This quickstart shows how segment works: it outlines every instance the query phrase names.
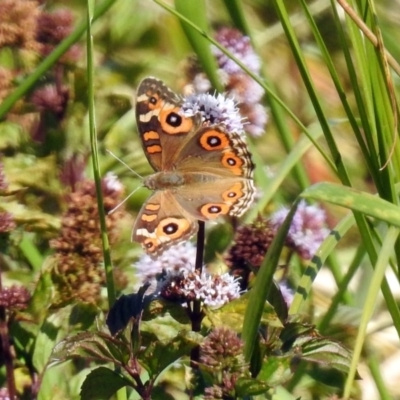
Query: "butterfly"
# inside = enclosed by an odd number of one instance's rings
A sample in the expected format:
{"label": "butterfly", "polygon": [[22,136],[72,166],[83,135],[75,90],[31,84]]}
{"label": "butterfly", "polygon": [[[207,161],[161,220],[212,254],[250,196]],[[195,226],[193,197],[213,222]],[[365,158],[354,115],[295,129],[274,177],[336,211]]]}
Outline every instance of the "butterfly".
{"label": "butterfly", "polygon": [[144,179],[143,185],[154,192],[142,207],[136,219],[131,239],[141,244],[144,249],[153,259],[170,247],[188,239],[198,231],[198,220],[209,221],[225,215],[240,216],[252,205],[256,191],[253,181],[253,173],[254,165],[246,144],[238,133],[228,133],[224,125],[204,125],[200,112],[188,117],[183,114],[181,108],[183,100],[161,81],[148,76],[138,85],[136,104],[136,117],[139,133],[144,151],[149,163],[156,172]]}

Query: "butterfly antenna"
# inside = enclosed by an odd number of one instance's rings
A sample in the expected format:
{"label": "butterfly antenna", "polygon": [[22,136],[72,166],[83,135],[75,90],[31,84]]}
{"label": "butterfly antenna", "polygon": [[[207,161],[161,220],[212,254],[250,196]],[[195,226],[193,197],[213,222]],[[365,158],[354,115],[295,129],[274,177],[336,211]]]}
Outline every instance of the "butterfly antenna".
{"label": "butterfly antenna", "polygon": [[[110,150],[106,150],[109,154],[121,163],[135,175],[140,179],[143,180],[143,177],[135,171],[121,159],[112,152]],[[129,198],[134,192],[127,197]]]}
{"label": "butterfly antenna", "polygon": [[141,188],[141,185],[134,190],[121,202],[115,207],[108,212],[108,215],[112,214],[115,211],[127,201],[135,192]]}

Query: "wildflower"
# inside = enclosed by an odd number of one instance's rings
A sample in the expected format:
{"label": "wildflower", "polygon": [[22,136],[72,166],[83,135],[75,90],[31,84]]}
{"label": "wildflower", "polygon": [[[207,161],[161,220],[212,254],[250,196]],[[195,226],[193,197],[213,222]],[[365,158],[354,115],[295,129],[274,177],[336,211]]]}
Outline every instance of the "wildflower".
{"label": "wildflower", "polygon": [[[61,9],[50,13],[48,12],[42,12],[38,18],[38,25],[36,33],[36,37],[41,46],[41,54],[45,57],[52,52],[54,48],[62,41],[72,33],[74,20],[73,15],[68,9]],[[59,62],[74,63],[77,61],[81,54],[81,50],[79,45],[75,44],[62,56]]]}
{"label": "wildflower", "polygon": [[139,287],[144,283],[149,282],[153,284],[153,292],[157,284],[156,281],[157,276],[164,271],[172,275],[180,272],[193,270],[196,253],[196,247],[190,242],[183,242],[166,250],[155,260],[151,259],[147,254],[143,254],[135,266],[139,280]]}
{"label": "wildflower", "polygon": [[245,126],[245,131],[249,134],[254,137],[259,137],[264,133],[265,127],[268,121],[268,116],[264,108],[261,104],[257,103],[253,104],[244,104],[246,103],[240,105],[240,111],[242,115],[246,115],[248,123]]}
{"label": "wildflower", "polygon": [[186,97],[182,106],[182,109],[185,116],[190,116],[199,112],[202,115],[204,124],[221,124],[225,126],[228,132],[235,132],[240,134],[244,132],[243,127],[242,118],[236,105],[232,98],[228,98],[221,94],[214,96],[210,94],[193,94]]}
{"label": "wildflower", "polygon": [[48,111],[50,112],[60,119],[62,119],[64,115],[66,108],[69,95],[69,92],[67,87],[63,85],[63,86],[59,88],[55,85],[49,84],[43,87],[36,89],[33,94],[31,98],[32,103],[36,106],[39,111],[43,112]]}
{"label": "wildflower", "polygon": [[[313,256],[323,241],[329,233],[329,230],[325,227],[326,223],[326,216],[324,210],[316,206],[308,205],[303,199],[299,204],[290,226],[286,242],[287,245],[292,248],[305,260],[311,260]],[[271,224],[276,231],[281,226],[290,210],[283,208],[275,213],[271,218]]]}
{"label": "wildflower", "polygon": [[204,272],[200,274],[197,270],[193,272],[184,273],[184,280],[182,286],[182,292],[187,301],[200,300],[204,304],[210,307],[217,308],[235,299],[240,297],[240,285],[236,278],[228,273],[220,275],[216,274],[212,275]]}
{"label": "wildflower", "polygon": [[50,13],[45,11],[40,14],[38,18],[38,26],[36,36],[37,36],[37,40],[41,42],[41,43],[58,44],[68,36],[72,33],[73,27],[73,15],[69,10],[65,9],[60,9]]}
{"label": "wildflower", "polygon": [[259,268],[272,241],[275,235],[275,232],[266,220],[260,217],[253,223],[238,228],[235,238],[235,243],[229,250],[226,260],[227,264],[231,270],[232,275],[241,277],[241,284],[242,290],[246,288],[249,282],[250,277],[253,270]]}
{"label": "wildflower", "polygon": [[187,303],[196,300],[200,300],[205,305],[214,308],[218,308],[240,296],[240,286],[236,279],[231,275],[227,273],[220,275],[217,274],[211,275],[205,272],[201,273],[198,271],[183,271],[179,273],[169,273],[161,277],[157,290],[163,298],[170,300],[174,300]]}
{"label": "wildflower", "polygon": [[11,398],[10,393],[9,395],[9,391],[7,387],[3,387],[1,388],[0,389],[0,400],[10,400]]}
{"label": "wildflower", "polygon": [[[212,46],[212,51],[216,58],[219,68],[218,73],[222,84],[228,95],[236,102],[243,120],[246,120],[244,130],[248,133],[254,136],[260,136],[264,131],[268,118],[266,111],[261,105],[260,102],[264,94],[264,89],[244,72],[238,64],[223,53],[219,48]],[[237,30],[229,28],[223,28],[216,33],[216,40],[245,65],[250,70],[259,76],[260,70],[260,61],[258,57],[251,46],[250,39]],[[208,92],[211,88],[211,84],[204,73],[201,70],[196,60],[191,58],[187,70],[187,74],[195,93],[203,93]]]}
{"label": "wildflower", "polygon": [[228,274],[218,275],[219,274],[211,275],[205,272],[194,271],[194,264],[196,253],[196,247],[190,242],[185,242],[166,250],[157,260],[153,260],[145,253],[136,264],[136,269],[140,279],[140,284],[147,282],[151,284],[149,291],[155,292],[165,299],[187,303],[196,300],[201,300],[202,303],[210,307],[219,307],[240,296],[240,287],[235,277]]}
{"label": "wildflower", "polygon": [[[99,301],[100,291],[104,281],[104,269],[101,265],[102,257],[102,251],[98,211],[94,181],[87,180],[80,183],[76,191],[69,195],[68,208],[62,219],[62,229],[59,237],[51,241],[51,246],[56,252],[56,267],[53,272],[53,280],[56,286],[58,298],[54,301],[57,305],[75,299],[83,302],[95,304]],[[121,202],[122,186],[116,185],[115,178],[111,175],[107,175],[102,182],[105,212],[107,213]],[[123,217],[123,212],[119,209],[111,214],[107,215],[106,222],[110,243],[115,242],[117,237],[117,221]]]}
{"label": "wildflower", "polygon": [[235,389],[236,383],[239,378],[247,375],[246,370],[246,365],[243,354],[243,342],[237,336],[236,332],[225,328],[216,328],[205,339],[200,348],[200,356],[201,368],[205,369],[210,372],[213,379],[213,385],[205,389],[205,399],[217,399],[236,398],[235,393]]}
{"label": "wildflower", "polygon": [[13,285],[10,287],[5,287],[0,290],[0,307],[3,307],[7,309],[21,310],[26,308],[31,297],[29,291],[25,287]]}
{"label": "wildflower", "polygon": [[[235,29],[224,27],[219,30],[215,36],[216,40],[244,64],[253,72],[259,74],[261,64],[259,58],[253,49],[249,38],[245,36],[239,31]],[[221,50],[214,46],[212,46],[213,53],[217,60],[219,67],[231,75],[243,70],[231,59],[224,54]]]}
{"label": "wildflower", "polygon": [[239,371],[242,371],[244,363],[243,352],[243,342],[232,329],[224,328],[215,328],[206,338],[201,345],[200,356],[200,362],[209,367],[214,367],[220,369],[227,369]]}
{"label": "wildflower", "polygon": [[11,214],[7,212],[0,212],[0,234],[3,233],[9,232],[15,229],[16,225],[13,217],[12,214]]}
{"label": "wildflower", "polygon": [[0,191],[6,191],[8,187],[8,185],[5,174],[4,173],[4,168],[3,163],[0,162]]}
{"label": "wildflower", "polygon": [[60,179],[63,184],[70,188],[73,192],[76,191],[76,185],[84,179],[84,175],[85,169],[87,162],[87,156],[80,154],[74,154],[64,162],[63,167],[60,174]]}
{"label": "wildflower", "polygon": [[40,46],[36,39],[37,18],[40,12],[38,1],[27,0],[23,1],[19,0],[2,0],[0,3],[0,48],[8,46],[24,50],[37,51],[39,50]]}

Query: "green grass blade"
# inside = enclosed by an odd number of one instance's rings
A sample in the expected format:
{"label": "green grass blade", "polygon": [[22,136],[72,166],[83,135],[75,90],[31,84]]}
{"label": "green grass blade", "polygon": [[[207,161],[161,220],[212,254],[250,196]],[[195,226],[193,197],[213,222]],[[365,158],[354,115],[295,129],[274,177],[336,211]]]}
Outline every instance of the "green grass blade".
{"label": "green grass blade", "polygon": [[375,266],[374,273],[370,284],[359,327],[352,359],[344,390],[344,399],[350,398],[351,391],[356,373],[365,339],[367,327],[375,307],[377,298],[385,272],[395,244],[399,235],[399,229],[394,227],[390,227],[385,238]]}
{"label": "green grass blade", "polygon": [[244,14],[242,6],[242,2],[239,0],[224,0],[225,7],[229,14],[236,28],[238,29],[247,35],[250,36],[250,32],[248,24]]}
{"label": "green grass blade", "polygon": [[349,229],[354,225],[354,216],[350,214],[338,223],[321,245],[314,256],[311,262],[307,267],[302,277],[301,278],[294,297],[289,309],[289,313],[291,315],[300,313],[304,303],[310,292],[312,284],[326,259]]}
{"label": "green grass blade", "polygon": [[[283,0],[275,0],[274,3],[293,54],[309,96],[314,108],[317,117],[321,125],[326,140],[330,150],[332,159],[335,160],[335,166],[334,171],[336,171],[338,176],[345,185],[351,186],[350,179],[342,160],[342,156],[337,146],[323,110],[320,101],[313,84],[312,80],[302,53],[295,33],[292,26],[286,9]],[[329,159],[327,155],[324,155],[325,159]]]}
{"label": "green grass blade", "polygon": [[215,58],[212,53],[209,42],[199,30],[208,34],[209,29],[207,17],[207,9],[206,2],[203,0],[192,1],[182,0],[175,0],[175,5],[176,9],[179,13],[199,28],[196,30],[182,19],[180,21],[187,38],[196,54],[203,68],[211,82],[214,88],[221,92],[222,90],[222,86],[220,82],[220,78],[217,72],[217,64]]}
{"label": "green grass blade", "polygon": [[292,207],[284,222],[278,231],[274,239],[258,272],[254,286],[250,292],[249,301],[244,318],[242,336],[244,343],[244,354],[247,361],[251,359],[257,340],[259,324],[261,319],[264,306],[273,281],[273,276],[279,262],[280,256],[290,224],[297,207],[298,201]]}
{"label": "green grass blade", "polygon": [[93,170],[96,189],[100,223],[103,249],[107,291],[108,293],[108,301],[110,309],[114,303],[116,298],[112,269],[110,250],[107,233],[106,222],[102,193],[102,188],[98,156],[97,135],[95,119],[94,88],[94,70],[93,47],[93,39],[91,31],[91,25],[93,21],[93,0],[88,0],[87,3],[88,7],[87,20],[87,68],[88,90],[88,100],[89,128],[92,156]]}
{"label": "green grass blade", "polygon": [[[258,176],[265,172],[256,170],[256,178],[261,190],[263,194],[262,198],[258,201],[257,206],[251,209],[247,214],[248,219],[251,220],[255,218],[258,213],[262,212],[278,191],[282,183],[292,170],[300,161],[306,152],[311,148],[312,144],[307,136],[303,135],[296,143],[291,151],[283,161],[275,173],[272,179],[265,179]],[[322,131],[309,132],[315,141],[322,135]],[[255,158],[256,166],[257,164],[257,158]]]}
{"label": "green grass blade", "polygon": [[334,204],[360,212],[366,215],[400,228],[400,208],[397,206],[383,199],[368,193],[347,187],[329,183],[320,183],[312,186],[302,193],[301,197],[315,199],[313,200],[323,201]]}

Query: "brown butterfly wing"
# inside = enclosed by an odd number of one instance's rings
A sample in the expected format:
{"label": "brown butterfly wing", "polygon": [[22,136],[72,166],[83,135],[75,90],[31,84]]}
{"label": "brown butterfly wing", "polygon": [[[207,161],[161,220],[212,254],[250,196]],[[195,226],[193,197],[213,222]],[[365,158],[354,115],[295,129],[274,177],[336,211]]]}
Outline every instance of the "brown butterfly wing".
{"label": "brown butterfly wing", "polygon": [[169,189],[164,191],[157,191],[148,198],[136,219],[133,229],[132,240],[141,243],[145,251],[153,258],[160,254],[166,249],[183,240],[187,240],[196,232],[198,227],[196,219],[187,212],[179,203]]}
{"label": "brown butterfly wing", "polygon": [[156,171],[169,170],[173,169],[173,160],[170,156],[187,143],[199,128],[201,121],[201,116],[185,117],[180,113],[182,101],[183,100],[161,81],[154,78],[146,78],[140,84],[137,91],[136,108],[136,117],[139,133],[146,156],[149,162]]}

